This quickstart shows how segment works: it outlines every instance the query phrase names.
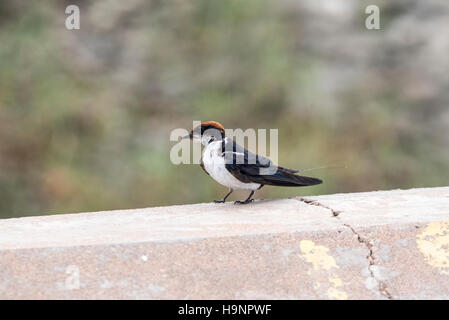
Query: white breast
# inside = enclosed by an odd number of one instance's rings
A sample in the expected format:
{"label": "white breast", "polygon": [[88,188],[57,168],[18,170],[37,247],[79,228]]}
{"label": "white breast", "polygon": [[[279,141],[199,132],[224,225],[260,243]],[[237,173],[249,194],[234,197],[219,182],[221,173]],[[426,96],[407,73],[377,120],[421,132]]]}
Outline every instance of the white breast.
{"label": "white breast", "polygon": [[244,183],[235,178],[225,167],[225,162],[224,157],[221,156],[222,152],[222,145],[221,141],[217,141],[211,143],[206,146],[204,151],[202,157],[203,164],[205,169],[211,177],[219,183],[229,188],[236,189],[257,190],[260,186],[260,184],[254,183]]}

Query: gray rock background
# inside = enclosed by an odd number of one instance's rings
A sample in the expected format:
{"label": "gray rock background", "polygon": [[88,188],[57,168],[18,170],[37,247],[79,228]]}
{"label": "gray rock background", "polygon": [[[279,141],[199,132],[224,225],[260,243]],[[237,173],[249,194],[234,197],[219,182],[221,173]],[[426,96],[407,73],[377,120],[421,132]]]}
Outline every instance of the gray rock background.
{"label": "gray rock background", "polygon": [[[415,0],[371,1],[344,0],[300,1],[220,1],[216,0],[182,1],[55,1],[2,0],[0,4],[0,217],[101,210],[209,201],[221,196],[225,189],[212,181],[196,166],[175,166],[169,162],[169,132],[176,127],[189,128],[194,120],[218,120],[228,128],[279,128],[280,163],[285,166],[302,169],[325,165],[344,165],[348,168],[309,172],[325,180],[325,184],[308,189],[264,188],[258,196],[267,198],[314,194],[447,185],[449,165],[449,58],[449,2],[442,0],[419,1]],[[81,8],[81,30],[65,30],[65,6],[76,3]],[[371,3],[380,7],[381,30],[365,30],[365,7]]]}

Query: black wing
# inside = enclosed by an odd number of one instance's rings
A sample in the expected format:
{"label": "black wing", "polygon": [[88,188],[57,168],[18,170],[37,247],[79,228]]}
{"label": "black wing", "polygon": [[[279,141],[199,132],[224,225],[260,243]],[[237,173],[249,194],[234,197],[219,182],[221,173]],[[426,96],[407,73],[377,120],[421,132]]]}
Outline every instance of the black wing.
{"label": "black wing", "polygon": [[226,162],[226,167],[231,174],[239,180],[245,183],[257,183],[265,185],[286,186],[309,186],[323,183],[322,180],[315,178],[296,175],[299,170],[290,169],[276,166],[267,158],[252,153],[228,138],[223,145],[224,154]]}

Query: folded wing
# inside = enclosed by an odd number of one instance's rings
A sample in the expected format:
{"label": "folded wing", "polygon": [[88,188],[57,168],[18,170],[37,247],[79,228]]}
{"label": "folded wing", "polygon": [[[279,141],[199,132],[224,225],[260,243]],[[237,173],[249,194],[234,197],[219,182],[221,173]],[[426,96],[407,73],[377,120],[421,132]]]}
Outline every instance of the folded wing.
{"label": "folded wing", "polygon": [[316,178],[296,175],[299,170],[284,168],[279,166],[275,167],[275,170],[270,170],[274,174],[268,174],[266,169],[274,165],[268,158],[257,155],[248,151],[231,140],[232,146],[228,145],[224,153],[227,168],[231,174],[239,180],[246,183],[257,183],[265,185],[284,186],[308,186],[321,184],[322,180]]}

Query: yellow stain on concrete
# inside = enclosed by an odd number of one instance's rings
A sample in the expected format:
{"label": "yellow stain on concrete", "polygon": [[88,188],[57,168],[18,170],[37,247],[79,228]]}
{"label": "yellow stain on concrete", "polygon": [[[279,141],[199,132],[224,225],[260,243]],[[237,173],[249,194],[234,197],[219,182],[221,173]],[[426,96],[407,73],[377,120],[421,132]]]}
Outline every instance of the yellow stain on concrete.
{"label": "yellow stain on concrete", "polygon": [[328,297],[331,299],[343,300],[347,300],[347,294],[343,289],[343,285],[342,281],[339,277],[335,276],[333,277],[329,277],[329,280],[331,284],[331,286],[328,290]]}
{"label": "yellow stain on concrete", "polygon": [[314,270],[318,270],[322,269],[325,270],[329,270],[333,268],[339,268],[336,263],[334,258],[326,253],[330,250],[323,246],[315,245],[314,241],[308,240],[302,240],[300,243],[300,247],[303,256],[308,262],[312,263]]}
{"label": "yellow stain on concrete", "polygon": [[429,223],[425,229],[417,236],[417,247],[424,256],[426,261],[432,266],[440,270],[441,273],[449,275],[449,221],[441,221],[439,222],[435,222]]}
{"label": "yellow stain on concrete", "polygon": [[[302,257],[308,262],[312,264],[314,270],[323,270],[329,272],[329,288],[327,292],[329,299],[338,299],[343,300],[347,299],[347,293],[343,289],[343,285],[342,281],[335,272],[335,270],[340,268],[336,263],[335,259],[330,255],[328,253],[329,249],[324,246],[316,245],[313,241],[309,240],[302,240],[300,243],[300,248],[302,253]],[[314,284],[314,288],[317,289],[321,286],[318,284]],[[313,270],[309,270],[308,272],[309,276]]]}

